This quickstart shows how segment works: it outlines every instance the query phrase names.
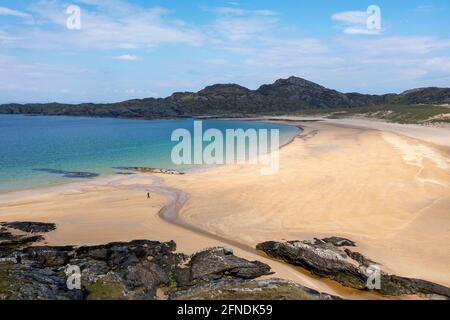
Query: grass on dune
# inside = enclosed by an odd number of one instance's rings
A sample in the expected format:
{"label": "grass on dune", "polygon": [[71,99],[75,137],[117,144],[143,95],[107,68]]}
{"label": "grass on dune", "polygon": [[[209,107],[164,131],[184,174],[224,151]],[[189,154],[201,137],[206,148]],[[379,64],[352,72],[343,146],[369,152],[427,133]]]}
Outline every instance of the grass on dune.
{"label": "grass on dune", "polygon": [[392,106],[362,107],[350,108],[305,110],[298,113],[296,115],[311,116],[324,116],[330,118],[340,118],[360,116],[370,118],[382,119],[390,122],[416,124],[445,123],[450,123],[450,107],[429,105],[394,105]]}

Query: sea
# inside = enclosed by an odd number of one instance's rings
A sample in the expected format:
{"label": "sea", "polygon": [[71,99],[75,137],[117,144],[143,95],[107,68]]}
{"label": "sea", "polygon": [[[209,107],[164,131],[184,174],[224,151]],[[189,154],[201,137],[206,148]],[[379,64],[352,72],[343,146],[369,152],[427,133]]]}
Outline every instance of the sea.
{"label": "sea", "polygon": [[[0,115],[0,193],[43,187],[116,174],[128,173],[122,168],[129,167],[147,167],[185,171],[199,169],[200,165],[174,165],[171,156],[172,149],[179,141],[172,141],[171,137],[174,130],[185,129],[193,134],[195,119],[167,120],[145,120],[52,116]],[[252,121],[214,120],[201,120],[204,131],[213,128],[221,131],[225,135],[226,129],[279,129],[281,145],[286,143],[299,133],[299,129],[293,126]]]}

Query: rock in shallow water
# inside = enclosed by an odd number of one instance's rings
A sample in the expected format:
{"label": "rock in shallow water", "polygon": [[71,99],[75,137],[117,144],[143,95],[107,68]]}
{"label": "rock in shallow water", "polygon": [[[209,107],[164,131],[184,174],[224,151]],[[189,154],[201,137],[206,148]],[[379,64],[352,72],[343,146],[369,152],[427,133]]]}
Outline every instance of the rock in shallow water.
{"label": "rock in shallow water", "polygon": [[66,178],[89,179],[94,178],[99,176],[99,174],[88,172],[64,171],[66,170],[48,169],[44,168],[42,169],[33,169],[33,171],[46,172],[46,173],[59,174]]}
{"label": "rock in shallow water", "polygon": [[172,175],[183,175],[186,173],[177,170],[169,169],[165,169],[146,167],[119,167],[114,169],[127,170],[134,172],[159,174]]}

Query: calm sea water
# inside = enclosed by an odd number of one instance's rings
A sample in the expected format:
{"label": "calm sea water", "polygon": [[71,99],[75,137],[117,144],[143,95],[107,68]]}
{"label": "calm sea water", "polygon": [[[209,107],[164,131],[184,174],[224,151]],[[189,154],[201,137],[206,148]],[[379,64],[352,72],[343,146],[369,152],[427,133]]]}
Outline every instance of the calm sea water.
{"label": "calm sea water", "polygon": [[[66,182],[79,181],[80,179],[63,177],[62,173],[53,173],[35,170],[42,169],[95,173],[101,176],[113,174],[119,171],[116,167],[126,167],[141,166],[187,170],[191,167],[180,167],[173,164],[171,160],[171,149],[178,143],[171,140],[172,131],[178,128],[185,128],[193,132],[193,120],[156,120],[148,121],[100,118],[64,117],[31,116],[13,115],[0,115],[0,192],[47,186]],[[204,130],[211,128],[218,128],[224,133],[226,129],[248,128],[263,129],[280,129],[281,144],[285,143],[298,133],[298,129],[290,126],[240,121],[229,121],[209,120],[203,122]]]}

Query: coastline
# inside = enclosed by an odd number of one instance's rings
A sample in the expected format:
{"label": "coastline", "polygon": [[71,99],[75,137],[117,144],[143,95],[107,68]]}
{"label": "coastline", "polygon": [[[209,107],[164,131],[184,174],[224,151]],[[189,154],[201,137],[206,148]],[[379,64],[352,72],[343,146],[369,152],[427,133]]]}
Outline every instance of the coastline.
{"label": "coastline", "polygon": [[[217,234],[222,235],[232,232],[241,242],[245,242],[253,244],[263,240],[272,239],[282,240],[287,237],[289,240],[300,239],[309,239],[316,237],[335,235],[346,236],[358,241],[363,252],[371,256],[379,257],[377,261],[381,261],[387,269],[398,274],[406,274],[409,276],[422,277],[449,285],[449,279],[444,265],[449,262],[449,256],[440,256],[439,250],[433,249],[434,253],[430,256],[434,255],[440,265],[441,275],[436,277],[437,274],[431,275],[433,271],[427,275],[427,271],[416,273],[420,270],[426,270],[427,266],[424,264],[423,269],[413,264],[420,260],[420,254],[426,254],[425,250],[416,250],[416,244],[406,242],[411,241],[416,237],[431,236],[434,231],[437,231],[435,240],[445,243],[448,236],[445,228],[448,224],[445,213],[448,207],[449,201],[449,192],[448,185],[449,177],[447,168],[443,171],[439,168],[434,172],[444,185],[435,184],[436,180],[430,179],[423,179],[418,176],[423,173],[430,175],[432,170],[420,168],[416,170],[417,164],[410,164],[408,158],[410,155],[400,154],[405,150],[399,150],[398,146],[393,145],[385,139],[381,132],[372,129],[358,130],[351,130],[352,133],[364,135],[365,139],[370,139],[367,146],[370,147],[372,138],[377,138],[377,144],[382,144],[383,148],[389,147],[384,151],[389,152],[389,156],[396,161],[392,169],[392,174],[396,174],[396,167],[399,166],[399,169],[405,173],[405,182],[397,182],[391,187],[398,190],[389,195],[392,199],[391,209],[385,208],[381,196],[386,195],[385,187],[382,179],[378,178],[376,190],[369,190],[371,194],[365,195],[366,201],[358,201],[351,207],[363,206],[367,206],[367,212],[363,213],[346,214],[345,218],[354,224],[356,219],[361,219],[360,227],[356,222],[355,228],[357,225],[361,231],[355,232],[349,232],[349,228],[344,225],[338,228],[330,226],[320,220],[310,217],[315,223],[308,222],[308,228],[303,227],[291,228],[291,224],[285,223],[281,225],[282,233],[275,232],[272,236],[267,235],[263,237],[255,239],[246,239],[241,234],[248,234],[240,228],[240,231],[234,229],[240,224],[248,224],[248,230],[252,230],[251,233],[255,233],[257,227],[252,225],[249,221],[257,221],[263,219],[260,215],[268,215],[270,219],[266,219],[268,223],[272,218],[276,221],[276,217],[272,217],[270,211],[260,207],[254,210],[261,210],[257,216],[253,215],[240,219],[239,215],[233,215],[227,214],[219,208],[230,206],[252,213],[252,208],[245,208],[245,203],[255,205],[257,202],[254,198],[246,199],[248,201],[235,201],[234,199],[242,198],[249,186],[240,189],[225,200],[217,204],[210,201],[207,196],[202,196],[202,193],[208,192],[194,181],[187,181],[187,183],[180,183],[170,178],[166,178],[166,180],[173,180],[169,184],[173,182],[178,187],[195,192],[198,199],[195,204],[190,203],[182,211],[180,215],[191,224],[200,225],[205,229],[212,230]],[[424,233],[423,236],[419,230],[413,230],[419,232],[412,236],[408,236],[408,240],[402,239],[399,235],[413,225],[416,229],[420,220],[427,219],[426,214],[430,215],[434,215],[436,220],[430,227],[439,230],[420,230]],[[420,141],[395,134],[394,136],[405,140],[400,141],[402,147],[408,147],[408,143],[418,144],[423,149],[415,150],[420,153],[425,151],[425,157],[426,167],[431,165],[427,163],[434,155],[428,158],[429,147],[434,147]],[[411,184],[410,189],[406,192],[409,196],[413,194],[424,200],[411,201],[411,203],[397,199],[396,192],[401,191],[403,183]],[[243,175],[241,180],[251,179],[250,175],[245,175],[244,168],[238,168],[230,169],[224,168],[220,168],[220,172],[216,172],[216,175],[227,176],[236,171]],[[372,224],[370,216],[372,210],[381,218],[374,217],[373,219],[380,230],[371,234],[366,233],[366,228]],[[292,187],[290,190],[282,189],[286,193],[279,196],[285,200],[281,202],[288,202],[292,200],[292,206],[295,207],[294,199],[287,194],[292,192]],[[274,197],[269,191],[265,196],[257,197],[258,202],[263,202],[267,207],[272,208],[272,204],[268,203],[265,197]],[[430,196],[428,192],[424,192],[423,188],[430,189],[433,193],[435,188],[441,188],[437,194],[438,198],[430,200]],[[393,248],[389,241],[397,236],[399,239],[397,245],[403,247],[403,249]],[[324,212],[326,219],[339,219],[339,212],[336,212],[336,218],[330,213]],[[354,183],[350,173],[350,177],[343,175],[341,179],[346,181],[350,178],[349,184]],[[306,137],[307,143],[314,145],[314,137]],[[371,244],[372,240],[375,236],[379,238],[380,244]],[[408,257],[410,249],[417,256],[412,260]],[[200,180],[207,180],[203,183],[208,183],[212,177],[205,175]],[[319,124],[319,126],[330,128],[335,126],[331,124]],[[308,205],[313,208],[315,203],[320,203],[321,200],[317,199]],[[342,185],[334,191],[339,193],[341,189],[345,190],[345,186]],[[210,192],[208,194],[213,194],[212,198],[218,199],[217,193]],[[327,150],[320,150],[320,152],[332,152],[333,146]],[[349,202],[337,206],[339,209],[343,205],[351,204],[353,200],[349,200]],[[391,177],[389,174],[385,176],[386,181],[390,181]],[[262,225],[258,225],[258,228],[267,229],[267,226]],[[369,170],[363,174],[368,175],[374,174]],[[291,208],[284,208],[288,213],[293,211]],[[425,246],[434,246],[432,240]],[[236,186],[238,183],[227,181],[231,185]],[[294,237],[288,237],[290,233],[298,234]],[[443,155],[448,162],[448,152]],[[233,227],[225,228],[226,223],[234,226]],[[388,210],[393,210],[392,214],[384,211]],[[388,251],[396,251],[398,254],[393,254]],[[389,225],[389,229],[384,227],[385,223]],[[257,179],[262,183],[264,183],[264,179]],[[382,242],[385,249],[380,248]],[[228,188],[222,193],[227,194]],[[401,262],[401,267],[398,266],[397,262]],[[406,221],[400,223],[398,219]],[[288,232],[292,228],[295,232]],[[414,241],[419,245],[421,241]],[[372,193],[374,192],[381,193],[377,195]],[[208,221],[215,221],[217,218],[217,222],[206,222]],[[367,183],[364,178],[362,183]],[[295,217],[294,220],[288,220],[292,222],[296,221]],[[436,237],[440,234],[443,238]],[[204,212],[198,214],[199,210]],[[208,209],[201,209],[206,206]],[[308,135],[308,130],[304,135]],[[376,171],[378,169],[370,168]],[[280,185],[275,182],[274,185]],[[222,188],[226,187],[222,184]],[[384,168],[384,163],[381,168]],[[348,197],[348,195],[342,195]]]}
{"label": "coastline", "polygon": [[[101,166],[95,166],[91,159],[83,159],[88,164],[80,166],[76,164],[58,163],[53,168],[64,169],[70,167],[73,171],[68,171],[48,169],[35,169],[39,167],[26,167],[30,171],[26,176],[23,167],[20,170],[21,175],[16,175],[14,180],[8,180],[11,175],[6,175],[9,169],[4,169],[6,183],[0,184],[0,196],[21,191],[25,192],[35,190],[57,188],[69,184],[86,181],[93,178],[73,177],[59,177],[66,173],[75,174],[90,174],[99,178],[110,178],[115,176],[122,169],[129,165],[146,167],[148,163],[138,160],[151,156],[147,155],[138,154],[123,161],[123,159],[116,160],[116,162],[110,161],[110,163],[116,163],[116,165],[105,163]],[[297,132],[299,127],[279,124],[280,131],[290,128],[282,136],[282,146],[292,141],[296,134],[289,132],[294,128]],[[203,165],[182,166],[182,170],[188,172],[198,172],[211,169],[219,165]],[[135,120],[137,119],[117,118],[103,118],[75,116],[56,116],[44,116],[47,117],[63,117],[69,119],[76,118],[87,120],[99,119],[112,121],[113,122],[123,120]],[[170,159],[166,157],[165,161],[157,158],[155,163],[151,163],[157,168],[166,169],[175,169]],[[59,172],[50,172],[52,175],[37,178],[31,174],[34,171],[61,171]],[[177,119],[152,119],[159,123],[174,120],[189,120],[193,121],[194,119],[179,118]],[[240,128],[239,122],[244,123],[242,127],[248,126],[251,121],[239,120],[235,120],[235,127]],[[274,124],[263,120],[260,125],[270,127]],[[146,122],[151,124],[151,119],[140,119],[140,122]],[[148,147],[155,148],[152,145],[148,146],[142,141],[141,141],[148,150]],[[220,122],[222,119],[213,119],[208,121],[216,121]],[[142,145],[135,147],[142,150]],[[39,164],[43,168],[47,165],[46,164]],[[26,117],[30,115],[19,115],[22,117]],[[170,149],[166,152],[170,155]],[[6,162],[6,168],[8,168],[8,162]],[[216,125],[220,128],[220,123]],[[75,153],[73,157],[78,157]],[[290,140],[285,142],[286,138]],[[129,172],[127,169],[123,171]]]}
{"label": "coastline", "polygon": [[[145,236],[152,240],[176,240],[179,246],[178,250],[186,252],[194,252],[206,246],[225,245],[233,247],[236,254],[246,258],[263,261],[271,265],[278,277],[286,278],[325,292],[351,298],[372,298],[381,297],[344,288],[332,282],[319,279],[288,265],[267,258],[255,250],[253,244],[256,239],[248,242],[240,237],[242,228],[237,230],[238,238],[232,233],[225,233],[215,224],[208,224],[205,215],[192,215],[193,210],[213,212],[223,202],[211,203],[220,199],[221,187],[226,186],[226,190],[233,185],[232,179],[247,171],[247,177],[253,169],[244,166],[231,165],[210,168],[189,174],[184,177],[172,177],[160,175],[144,175],[140,174],[123,177],[114,176],[97,178],[90,181],[65,184],[61,190],[30,190],[28,196],[24,191],[14,199],[12,206],[4,207],[4,194],[0,194],[0,220],[7,216],[3,212],[15,207],[25,217],[25,211],[33,212],[30,197],[44,202],[43,207],[49,209],[49,199],[72,195],[85,200],[85,195],[92,192],[91,201],[98,202],[99,195],[104,198],[99,205],[92,207],[93,212],[103,211],[104,219],[86,216],[80,225],[91,224],[102,224],[103,230],[114,224],[121,226],[114,232],[108,232],[96,241],[107,242],[110,236],[120,238],[111,240],[133,240],[137,237]],[[386,265],[381,253],[376,254],[376,248],[370,246],[370,238],[351,233],[331,234],[333,228],[316,227],[317,232],[312,232],[313,229],[293,232],[281,224],[287,235],[297,234],[297,238],[308,237],[338,235],[357,236],[363,252],[376,257]],[[282,155],[289,158],[301,155],[306,144],[312,144],[314,136],[306,140],[295,137],[283,147]],[[204,207],[200,206],[198,191],[205,191],[205,187],[200,186],[202,179],[211,182],[213,176],[220,176],[219,181],[209,187],[216,190]],[[255,204],[257,197],[246,198],[241,201],[228,203],[228,210],[249,210],[241,207],[243,202]],[[67,244],[63,229],[56,236],[49,234],[48,244]],[[141,199],[144,190],[151,190],[156,196],[149,202]],[[127,215],[119,214],[118,220],[110,222],[123,209],[137,211]],[[390,270],[411,272],[407,268],[396,268],[395,263],[387,265]],[[308,135],[317,123],[306,124],[306,130],[301,135]],[[81,231],[72,226],[71,235],[74,240]],[[61,222],[69,225],[76,218],[76,214],[70,214],[70,219]],[[56,218],[56,214],[41,214],[40,218]],[[362,139],[374,138],[373,129],[368,128],[369,136]],[[225,212],[220,211],[209,218],[213,220]],[[97,243],[84,240],[74,244],[93,244]],[[128,227],[125,221],[135,219],[134,225]],[[109,207],[110,214],[104,213],[110,203],[115,203],[114,207]],[[250,224],[246,231],[252,233],[255,227]],[[334,124],[319,124],[323,129]],[[260,176],[251,181],[265,181]],[[89,236],[89,230],[84,230],[84,237]],[[278,231],[265,233],[275,236]],[[10,214],[11,219],[20,215]],[[332,148],[321,152],[333,152]],[[437,280],[429,275],[428,280]],[[245,215],[246,222],[251,218]],[[264,216],[255,219],[265,220]],[[138,227],[140,222],[145,227]],[[287,196],[287,201],[293,198]],[[131,232],[126,236],[124,232]],[[20,202],[24,197],[26,201]],[[124,197],[129,198],[125,202]]]}
{"label": "coastline", "polygon": [[363,118],[365,119],[357,118],[353,118],[333,119],[321,117],[307,117],[285,116],[281,116],[277,117],[270,117],[266,118],[275,122],[282,121],[287,121],[286,124],[297,121],[304,122],[319,121],[335,125],[341,125],[345,127],[355,127],[364,128],[382,131],[390,131],[397,134],[401,134],[414,139],[418,139],[427,142],[440,146],[450,148],[450,127],[434,127],[416,124],[404,124],[382,121],[382,120]]}

